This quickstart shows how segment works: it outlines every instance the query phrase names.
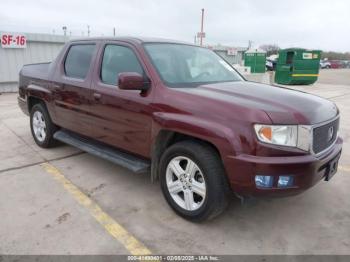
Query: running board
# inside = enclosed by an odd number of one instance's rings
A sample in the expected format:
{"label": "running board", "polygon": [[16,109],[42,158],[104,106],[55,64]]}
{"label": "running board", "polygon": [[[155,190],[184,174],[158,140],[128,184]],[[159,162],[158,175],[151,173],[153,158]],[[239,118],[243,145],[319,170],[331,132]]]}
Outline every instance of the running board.
{"label": "running board", "polygon": [[54,138],[62,142],[78,148],[83,151],[110,161],[114,163],[130,170],[136,173],[146,173],[149,169],[150,165],[149,161],[142,159],[132,155],[126,153],[107,145],[94,140],[83,137],[75,133],[65,130],[60,130],[54,133]]}

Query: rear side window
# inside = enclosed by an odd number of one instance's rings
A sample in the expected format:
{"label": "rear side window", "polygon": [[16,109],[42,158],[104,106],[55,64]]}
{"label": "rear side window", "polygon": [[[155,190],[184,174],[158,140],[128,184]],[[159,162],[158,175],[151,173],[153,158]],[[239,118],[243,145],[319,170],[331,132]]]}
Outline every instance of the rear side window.
{"label": "rear side window", "polygon": [[116,85],[118,82],[118,74],[124,72],[135,72],[143,75],[143,70],[134,52],[129,48],[124,46],[114,45],[106,45],[103,56],[101,71],[101,78],[102,82],[112,85]]}
{"label": "rear side window", "polygon": [[72,77],[74,78],[85,79],[89,70],[91,61],[95,47],[96,46],[92,44],[90,45],[75,45],[71,46],[68,52],[65,62],[64,67],[66,76]]}

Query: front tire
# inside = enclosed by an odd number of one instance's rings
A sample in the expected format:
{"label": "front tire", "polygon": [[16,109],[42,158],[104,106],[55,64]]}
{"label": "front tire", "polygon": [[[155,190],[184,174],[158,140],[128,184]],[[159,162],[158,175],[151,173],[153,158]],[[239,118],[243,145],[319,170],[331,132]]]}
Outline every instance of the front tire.
{"label": "front tire", "polygon": [[53,124],[50,117],[48,113],[45,105],[38,103],[33,106],[31,110],[30,118],[30,122],[31,132],[35,142],[39,146],[43,148],[49,148],[54,146],[58,143],[53,137],[54,132],[57,130],[57,126]]}
{"label": "front tire", "polygon": [[168,148],[161,157],[160,168],[160,181],[162,190],[166,200],[175,212],[186,219],[197,222],[213,218],[222,213],[227,206],[229,189],[224,169],[220,158],[216,151],[207,145],[193,141],[184,141],[175,144]]}

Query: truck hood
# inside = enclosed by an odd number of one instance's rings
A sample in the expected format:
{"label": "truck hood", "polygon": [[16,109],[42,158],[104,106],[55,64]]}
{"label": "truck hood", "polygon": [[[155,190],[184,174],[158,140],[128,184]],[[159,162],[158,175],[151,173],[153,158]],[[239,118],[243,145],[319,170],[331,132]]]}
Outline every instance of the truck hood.
{"label": "truck hood", "polygon": [[320,97],[303,92],[281,87],[273,86],[245,81],[240,81],[236,82],[219,83],[203,85],[192,88],[179,88],[178,90],[182,92],[190,93],[194,95],[201,96],[242,107],[264,111],[270,118],[274,124],[303,124],[307,125],[319,123],[333,118],[338,114],[338,110],[334,103],[330,101]]}

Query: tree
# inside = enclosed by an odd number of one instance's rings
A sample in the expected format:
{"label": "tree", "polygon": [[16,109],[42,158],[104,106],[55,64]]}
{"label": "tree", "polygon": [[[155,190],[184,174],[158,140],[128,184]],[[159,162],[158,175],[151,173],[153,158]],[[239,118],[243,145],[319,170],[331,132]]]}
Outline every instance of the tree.
{"label": "tree", "polygon": [[278,45],[274,44],[263,44],[265,45],[261,45],[259,48],[265,51],[266,51],[268,57],[269,56],[274,54],[278,54],[278,52],[280,49],[280,47]]}
{"label": "tree", "polygon": [[327,58],[330,60],[350,60],[350,52],[343,53],[339,52],[336,52],[331,51],[327,52],[322,52],[322,59]]}

